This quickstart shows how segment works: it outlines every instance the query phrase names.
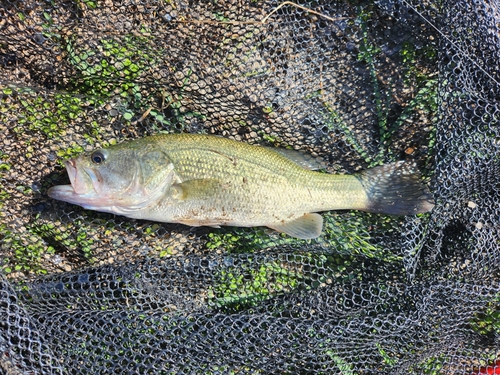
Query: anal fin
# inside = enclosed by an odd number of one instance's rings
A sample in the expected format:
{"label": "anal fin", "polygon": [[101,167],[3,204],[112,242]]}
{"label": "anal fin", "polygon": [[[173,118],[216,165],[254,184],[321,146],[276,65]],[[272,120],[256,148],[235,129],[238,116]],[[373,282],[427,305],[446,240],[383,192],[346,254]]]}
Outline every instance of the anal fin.
{"label": "anal fin", "polygon": [[298,218],[278,225],[274,224],[268,226],[277,231],[285,233],[290,236],[302,239],[311,239],[319,237],[322,231],[323,224],[323,220],[322,216],[316,213],[309,213]]}

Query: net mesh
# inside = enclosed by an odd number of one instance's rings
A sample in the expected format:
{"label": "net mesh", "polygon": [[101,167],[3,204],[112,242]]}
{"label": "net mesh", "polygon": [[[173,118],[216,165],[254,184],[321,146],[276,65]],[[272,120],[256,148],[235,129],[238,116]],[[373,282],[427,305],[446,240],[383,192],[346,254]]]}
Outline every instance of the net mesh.
{"label": "net mesh", "polygon": [[[500,7],[496,1],[312,1],[282,2],[262,0],[193,1],[7,0],[0,4],[0,256],[0,373],[14,374],[500,374],[499,345],[500,317],[499,189]],[[264,228],[200,228],[136,220],[96,212],[47,198],[47,188],[69,182],[61,161],[84,151],[160,132],[184,132],[214,134],[260,145],[295,148],[315,157],[329,173],[350,173],[386,162],[404,159],[414,161],[429,179],[436,205],[431,213],[404,218],[351,211],[324,213],[324,234],[316,240],[297,240]]]}

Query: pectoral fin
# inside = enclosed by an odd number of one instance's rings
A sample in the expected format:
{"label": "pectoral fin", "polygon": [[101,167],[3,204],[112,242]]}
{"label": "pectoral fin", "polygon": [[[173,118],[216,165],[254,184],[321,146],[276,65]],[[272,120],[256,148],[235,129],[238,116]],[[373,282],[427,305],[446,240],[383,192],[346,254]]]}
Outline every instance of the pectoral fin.
{"label": "pectoral fin", "polygon": [[204,199],[208,198],[212,196],[220,189],[221,185],[219,181],[214,179],[194,179],[175,184],[171,185],[170,192],[172,198],[182,201],[194,199]]}
{"label": "pectoral fin", "polygon": [[293,237],[304,239],[310,239],[317,238],[321,234],[323,225],[323,220],[322,216],[316,213],[308,213],[303,216],[293,220],[284,223],[279,225],[269,225],[269,227],[277,231],[285,233]]}

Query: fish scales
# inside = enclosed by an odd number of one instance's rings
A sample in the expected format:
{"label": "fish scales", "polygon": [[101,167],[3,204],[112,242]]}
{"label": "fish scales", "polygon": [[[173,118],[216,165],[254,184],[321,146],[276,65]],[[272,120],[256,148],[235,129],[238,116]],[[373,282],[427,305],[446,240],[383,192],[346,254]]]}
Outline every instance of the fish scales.
{"label": "fish scales", "polygon": [[266,226],[299,238],[315,238],[321,234],[322,218],[316,212],[338,209],[352,209],[393,214],[414,214],[429,211],[434,203],[417,172],[407,163],[399,162],[377,167],[356,175],[337,175],[322,173],[303,168],[282,154],[269,149],[215,136],[205,135],[179,134],[175,135],[157,135],[123,143],[69,160],[66,165],[72,185],[51,188],[48,194],[54,198],[77,204],[89,209],[118,214],[133,218],[178,223],[195,226],[201,225]]}
{"label": "fish scales", "polygon": [[[271,224],[275,222],[282,223],[301,216],[305,213],[323,210],[364,207],[366,203],[366,196],[358,180],[352,176],[334,176],[310,171],[302,168],[279,154],[265,148],[240,144],[239,148],[234,148],[234,142],[221,138],[207,148],[203,139],[196,137],[183,148],[168,147],[168,157],[176,167],[176,172],[182,182],[197,179],[215,180],[220,182],[219,188],[215,189],[213,194],[201,200],[186,200],[176,205],[172,212],[172,220],[195,225],[197,221],[206,225],[236,225],[255,226],[265,222]],[[167,210],[172,210],[171,202],[164,202],[158,209],[159,215]]]}

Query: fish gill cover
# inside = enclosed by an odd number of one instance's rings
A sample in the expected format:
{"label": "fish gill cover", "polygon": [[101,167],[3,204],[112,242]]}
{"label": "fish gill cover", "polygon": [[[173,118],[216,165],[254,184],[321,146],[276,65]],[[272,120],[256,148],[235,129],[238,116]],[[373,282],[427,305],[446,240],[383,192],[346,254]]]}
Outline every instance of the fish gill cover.
{"label": "fish gill cover", "polygon": [[[309,1],[287,2],[258,0],[198,1],[5,0],[0,4],[0,373],[10,374],[498,374],[500,318],[500,172],[498,156],[500,104],[500,11],[497,1]],[[294,149],[313,157],[326,173],[352,173],[403,159],[415,164],[427,181],[436,204],[431,213],[403,217],[350,211],[323,212],[323,233],[318,239],[300,240],[265,228],[199,227],[144,221],[91,211],[47,197],[48,188],[69,183],[63,161],[86,151],[153,134],[182,132],[217,135],[263,146]]]}

